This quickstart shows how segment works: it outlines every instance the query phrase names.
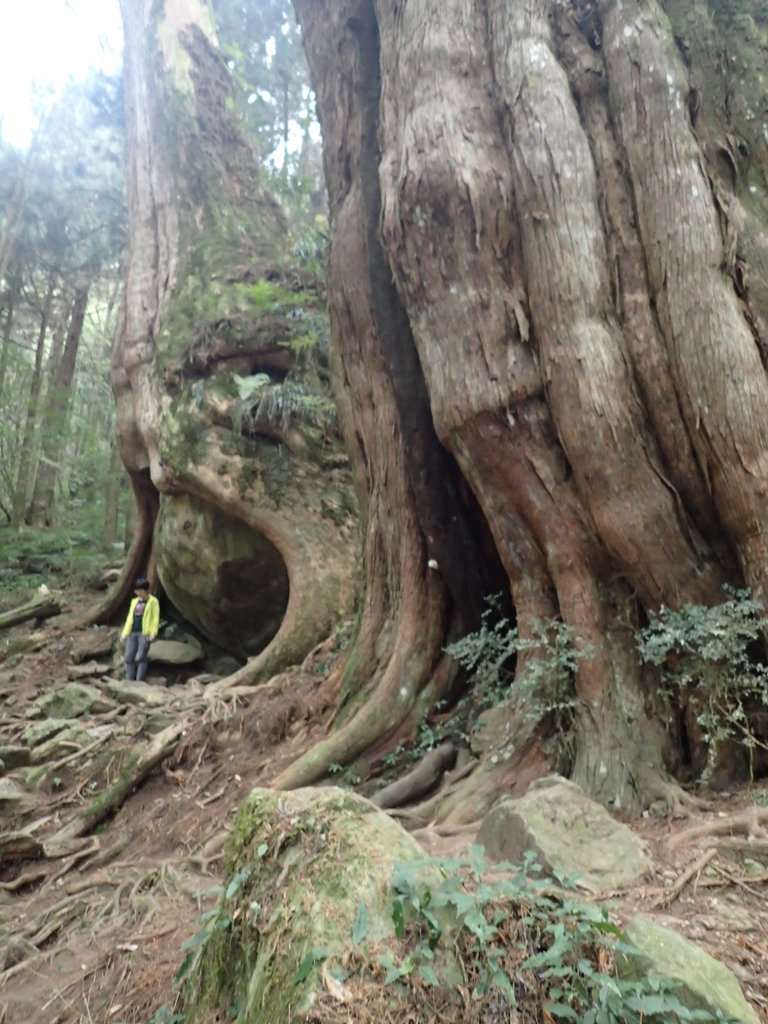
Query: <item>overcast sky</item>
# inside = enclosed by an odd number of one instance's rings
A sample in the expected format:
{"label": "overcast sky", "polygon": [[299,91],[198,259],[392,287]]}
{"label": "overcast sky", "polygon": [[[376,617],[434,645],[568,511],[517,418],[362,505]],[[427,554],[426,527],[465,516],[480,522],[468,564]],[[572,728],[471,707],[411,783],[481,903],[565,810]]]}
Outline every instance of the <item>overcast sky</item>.
{"label": "overcast sky", "polygon": [[17,146],[26,146],[36,123],[33,98],[35,83],[59,91],[70,76],[83,79],[90,68],[100,68],[108,72],[118,70],[121,61],[122,33],[118,0],[0,0],[0,117],[3,137]]}

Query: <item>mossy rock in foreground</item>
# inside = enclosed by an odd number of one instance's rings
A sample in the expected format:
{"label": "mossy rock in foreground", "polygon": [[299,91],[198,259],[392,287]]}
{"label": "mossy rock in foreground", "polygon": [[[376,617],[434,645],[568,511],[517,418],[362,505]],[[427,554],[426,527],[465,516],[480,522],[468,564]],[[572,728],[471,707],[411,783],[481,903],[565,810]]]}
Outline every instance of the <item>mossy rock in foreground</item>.
{"label": "mossy rock in foreground", "polygon": [[701,948],[677,933],[639,914],[628,924],[626,936],[634,950],[627,949],[617,959],[618,976],[627,979],[657,977],[671,983],[673,991],[682,1004],[692,1011],[703,1010],[715,1015],[720,1014],[720,1019],[748,1024],[759,1024],[756,1012],[749,1006],[733,973],[723,964],[713,958]]}
{"label": "mossy rock in foreground", "polygon": [[353,933],[371,943],[394,936],[390,882],[396,862],[423,860],[424,850],[395,821],[364,798],[335,787],[296,790],[290,793],[254,789],[240,810],[225,859],[224,889],[215,912],[204,926],[207,937],[194,955],[182,996],[185,1024],[206,1024],[213,1019],[231,1020],[242,1024],[284,1024],[303,1017],[312,1004],[325,961],[353,946]]}

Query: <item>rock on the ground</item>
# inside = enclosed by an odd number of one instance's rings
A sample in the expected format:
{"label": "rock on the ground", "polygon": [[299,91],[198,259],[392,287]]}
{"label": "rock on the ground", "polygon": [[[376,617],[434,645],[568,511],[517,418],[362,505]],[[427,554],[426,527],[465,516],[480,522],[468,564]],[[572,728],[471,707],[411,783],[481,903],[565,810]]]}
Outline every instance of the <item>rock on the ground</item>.
{"label": "rock on the ground", "polygon": [[98,730],[87,730],[81,727],[76,727],[63,730],[35,748],[32,754],[32,763],[36,765],[45,764],[67,756],[87,746],[103,734]]}
{"label": "rock on the ground", "polygon": [[209,660],[207,666],[211,674],[218,677],[225,677],[234,673],[242,666],[242,662],[230,655],[226,654],[221,654]]}
{"label": "rock on the ground", "polygon": [[335,787],[280,792],[264,789],[253,790],[239,813],[226,857],[224,890],[219,912],[233,922],[227,929],[216,928],[215,920],[208,924],[212,934],[193,960],[183,1000],[186,1024],[203,1024],[234,1007],[236,1024],[276,1024],[308,1009],[322,977],[322,957],[313,958],[312,950],[324,949],[326,957],[341,953],[351,945],[356,920],[359,928],[358,941],[372,941],[394,935],[390,882],[396,862],[422,860],[425,851],[399,824],[363,797]]}
{"label": "rock on the ground", "polygon": [[0,746],[0,773],[13,770],[14,768],[26,766],[30,763],[30,753],[28,748],[24,746],[19,746],[7,745],[5,746]]}
{"label": "rock on the ground", "polygon": [[84,684],[71,682],[61,689],[47,694],[35,701],[35,705],[45,717],[56,718],[74,719],[89,714],[96,714],[114,710],[116,705],[113,701],[105,697],[98,688]]}
{"label": "rock on the ground", "polygon": [[107,658],[111,655],[115,641],[115,630],[110,628],[95,628],[80,633],[74,638],[70,654],[71,660],[75,663],[80,663],[92,659]]}
{"label": "rock on the ground", "polygon": [[49,718],[38,722],[34,722],[24,729],[21,735],[21,742],[29,747],[35,747],[42,743],[59,732],[75,724],[74,722],[59,718]]}
{"label": "rock on the ground", "polygon": [[8,814],[22,813],[32,806],[29,793],[10,778],[0,778],[0,818],[8,824]]}
{"label": "rock on the ground", "polygon": [[173,697],[166,688],[146,683],[109,679],[106,685],[107,692],[119,703],[147,707],[159,707],[168,704]]}
{"label": "rock on the ground", "polygon": [[185,665],[201,660],[204,653],[200,645],[189,641],[184,642],[173,640],[157,640],[150,646],[149,657],[150,662],[174,665]]}
{"label": "rock on the ground", "polygon": [[677,933],[640,914],[633,919],[625,930],[626,936],[637,952],[624,952],[617,957],[617,970],[620,978],[633,980],[649,977],[665,978],[673,981],[673,990],[680,1002],[690,1010],[706,1010],[716,1016],[719,1010],[725,1018],[740,1021],[744,1024],[760,1024],[756,1012],[749,1006],[733,973],[722,963],[716,960],[698,946]]}
{"label": "rock on the ground", "polygon": [[548,874],[559,873],[578,876],[579,885],[593,891],[623,887],[643,876],[651,867],[651,856],[646,846],[629,827],[617,821],[600,805],[588,798],[578,786],[559,776],[536,782],[523,797],[502,799],[484,818],[477,840],[491,860],[520,864],[527,853],[532,853],[540,866]]}

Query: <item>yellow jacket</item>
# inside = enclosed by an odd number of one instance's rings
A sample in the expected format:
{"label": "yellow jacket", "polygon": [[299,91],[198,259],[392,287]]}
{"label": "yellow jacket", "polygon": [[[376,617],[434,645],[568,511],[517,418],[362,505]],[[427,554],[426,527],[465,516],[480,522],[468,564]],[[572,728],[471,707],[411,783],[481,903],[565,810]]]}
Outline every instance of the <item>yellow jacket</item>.
{"label": "yellow jacket", "polygon": [[[146,604],[142,620],[142,634],[146,636],[156,636],[159,626],[160,609],[158,598],[152,595],[148,595],[146,599]],[[125,624],[122,631],[121,636],[124,640],[131,633],[133,624],[134,609],[140,598],[134,597],[131,602]]]}

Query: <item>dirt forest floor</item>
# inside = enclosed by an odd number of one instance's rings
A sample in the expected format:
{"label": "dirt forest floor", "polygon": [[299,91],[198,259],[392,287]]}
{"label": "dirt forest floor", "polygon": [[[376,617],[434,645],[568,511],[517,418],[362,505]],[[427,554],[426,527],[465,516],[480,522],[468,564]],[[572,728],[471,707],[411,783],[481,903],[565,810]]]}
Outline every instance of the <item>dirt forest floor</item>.
{"label": "dirt forest floor", "polygon": [[[136,704],[91,714],[85,726],[94,728],[96,739],[61,755],[38,789],[22,796],[0,790],[0,1024],[145,1024],[164,1007],[170,1020],[174,997],[173,978],[184,956],[181,946],[201,929],[197,919],[213,902],[222,847],[239,804],[252,787],[266,784],[323,733],[331,705],[327,682],[333,655],[321,647],[301,667],[279,676],[254,693],[220,693],[193,680],[168,687],[165,702],[158,705],[172,725],[184,725],[184,735],[175,738],[172,753],[151,769],[118,808],[90,827],[82,812],[115,780],[130,748],[152,744],[151,713]],[[611,904],[620,922],[642,910],[693,939],[732,968],[761,1020],[768,1022],[768,874],[765,841],[750,834],[750,812],[768,805],[768,783],[714,798],[707,810],[674,822],[647,817],[631,823],[654,853],[655,873],[630,889],[611,894]],[[34,700],[63,686],[68,677],[70,647],[79,637],[52,624],[34,631],[27,625],[10,630],[10,642],[40,641],[40,647],[0,663],[0,746],[13,746],[30,722],[28,710]],[[433,826],[417,833],[430,855],[457,855],[474,841],[476,828],[448,834]],[[12,847],[12,836],[23,832],[40,842],[37,848]]]}

